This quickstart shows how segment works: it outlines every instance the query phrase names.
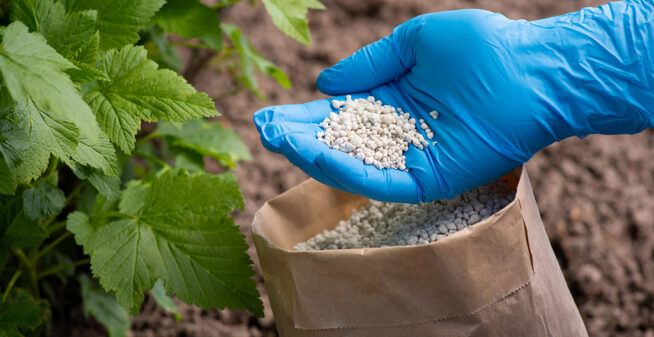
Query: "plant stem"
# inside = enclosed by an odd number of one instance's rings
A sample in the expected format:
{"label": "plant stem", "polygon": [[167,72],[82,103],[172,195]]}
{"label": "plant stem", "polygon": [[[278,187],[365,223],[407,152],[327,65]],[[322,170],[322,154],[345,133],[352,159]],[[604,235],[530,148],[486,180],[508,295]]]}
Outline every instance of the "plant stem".
{"label": "plant stem", "polygon": [[26,269],[28,269],[28,270],[32,268],[32,264],[25,254],[24,253],[22,249],[13,249],[13,253],[18,257],[21,262],[25,264]]}
{"label": "plant stem", "polygon": [[134,156],[150,160],[164,167],[168,167],[169,165],[164,161],[160,159],[155,156],[152,156],[152,155],[140,152],[134,152],[133,155]]}
{"label": "plant stem", "polygon": [[159,138],[163,137],[155,132],[152,132],[136,140],[136,144],[139,144],[143,142],[148,141],[155,138]]}
{"label": "plant stem", "polygon": [[86,264],[90,262],[90,261],[89,257],[85,259],[80,260],[67,264],[63,265],[59,265],[48,269],[36,275],[36,278],[39,279],[49,275],[54,274],[60,271]]}
{"label": "plant stem", "polygon": [[45,177],[49,176],[52,173],[57,169],[59,162],[58,158],[57,157],[53,157],[53,159],[51,160],[44,176]]}
{"label": "plant stem", "polygon": [[66,227],[67,221],[61,221],[54,224],[47,229],[48,230],[48,234],[50,235],[59,230]]}
{"label": "plant stem", "polygon": [[34,265],[36,265],[36,261],[46,253],[51,250],[59,244],[64,240],[72,235],[72,233],[67,231],[61,235],[53,241],[37,254],[35,258]]}
{"label": "plant stem", "polygon": [[40,292],[38,284],[38,280],[36,275],[36,268],[32,268],[30,272],[30,278],[32,290],[33,294],[36,299],[40,299]]}
{"label": "plant stem", "polygon": [[[87,183],[87,181],[84,181],[79,184],[73,189],[66,199],[64,203],[64,207],[68,206],[73,199],[77,196],[82,189]],[[58,214],[56,214],[49,216],[45,222],[44,220],[43,227],[47,229],[48,229],[49,225],[55,220]],[[49,231],[50,234],[53,231]]]}
{"label": "plant stem", "polygon": [[24,253],[22,249],[14,249],[13,252],[19,259],[24,266],[22,267],[26,270],[26,274],[28,274],[30,279],[30,283],[32,290],[33,294],[37,299],[40,298],[39,290],[38,285],[36,278],[36,263],[37,259],[34,260],[34,262],[31,262]]}
{"label": "plant stem", "polygon": [[66,199],[64,204],[65,206],[64,207],[69,205],[72,200],[79,194],[82,189],[87,183],[87,181],[85,180],[76,186],[70,193]]}
{"label": "plant stem", "polygon": [[19,268],[14,274],[10,280],[4,292],[2,297],[2,301],[0,304],[0,308],[4,305],[5,301],[18,279],[21,275],[22,272]]}

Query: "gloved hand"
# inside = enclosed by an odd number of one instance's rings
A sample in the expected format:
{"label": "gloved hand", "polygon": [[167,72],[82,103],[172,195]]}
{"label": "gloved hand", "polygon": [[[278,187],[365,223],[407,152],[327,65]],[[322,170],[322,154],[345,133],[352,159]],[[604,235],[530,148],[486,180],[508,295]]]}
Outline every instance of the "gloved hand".
{"label": "gloved hand", "polygon": [[[333,109],[328,98],[303,104],[268,107],[256,112],[254,119],[265,147],[271,151],[282,154],[312,177],[330,186],[378,200],[413,203],[451,197],[496,179],[526,161],[536,152],[552,143],[574,135],[636,133],[654,125],[654,12],[651,2],[644,0],[611,3],[603,6],[538,21],[511,20],[501,15],[481,10],[462,10],[422,15],[400,25],[388,36],[363,48],[320,74],[317,83],[318,90],[330,95],[357,94],[352,97],[374,96],[385,104],[401,108],[417,119],[423,118],[434,132],[437,144],[421,150],[411,146],[405,154],[409,172],[392,169],[378,169],[337,150],[332,150],[316,139],[320,123]],[[436,121],[428,115],[433,109],[441,113]]]}

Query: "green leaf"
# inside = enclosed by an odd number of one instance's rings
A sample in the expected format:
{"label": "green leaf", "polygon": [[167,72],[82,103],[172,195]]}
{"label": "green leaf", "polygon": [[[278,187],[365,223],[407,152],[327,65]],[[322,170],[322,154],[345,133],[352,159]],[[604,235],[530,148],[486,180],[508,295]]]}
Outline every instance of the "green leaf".
{"label": "green leaf", "polygon": [[66,226],[70,232],[74,233],[75,241],[80,245],[84,245],[88,240],[91,235],[95,232],[96,228],[92,225],[91,225],[89,217],[84,213],[79,211],[76,211],[68,214]]}
{"label": "green leaf", "polygon": [[97,20],[97,26],[100,32],[100,45],[102,51],[135,43],[139,40],[138,32],[164,4],[166,0],[114,0],[110,1],[104,0],[67,0],[66,7],[69,11],[88,10],[88,9],[97,10],[98,15]]}
{"label": "green leaf", "polygon": [[20,331],[24,331],[33,330],[42,324],[42,314],[44,303],[33,299],[26,291],[19,289],[14,289],[4,306],[0,307],[0,336],[23,336]]}
{"label": "green leaf", "polygon": [[23,205],[25,214],[29,219],[34,220],[47,217],[47,216],[59,214],[64,207],[64,203],[66,198],[63,191],[47,182],[43,182],[35,187],[27,189],[23,192]]}
{"label": "green leaf", "polygon": [[7,325],[0,325],[0,337],[24,337],[24,335],[19,332],[16,327]]}
{"label": "green leaf", "polygon": [[130,318],[128,312],[117,302],[113,293],[108,293],[95,285],[87,275],[83,274],[79,277],[81,289],[81,294],[84,312],[87,317],[92,316],[101,324],[105,327],[110,337],[125,337],[129,331],[131,324]]}
{"label": "green leaf", "polygon": [[100,130],[90,109],[64,71],[74,66],[45,43],[43,36],[27,32],[27,27],[20,22],[14,22],[6,28],[0,52],[0,67],[8,92],[17,103],[11,116],[21,127],[21,135],[9,142],[23,142],[23,167],[17,167],[16,173],[20,182],[32,179],[40,175],[47,164],[50,152],[70,164],[72,159],[91,166],[101,168],[105,174],[116,175],[116,161],[115,152]]}
{"label": "green leaf", "polygon": [[243,200],[233,175],[221,175],[195,174],[191,176],[183,170],[165,170],[144,184],[129,184],[118,207],[124,218],[99,227],[83,244],[85,252],[91,256],[91,268],[105,290],[115,291],[117,300],[133,314],[137,314],[145,291],[153,288],[158,278],[163,280],[167,293],[175,294],[185,303],[195,303],[206,308],[215,307],[245,308],[262,316],[262,304],[258,297],[250,259],[245,252],[248,246],[238,228],[229,216],[235,207],[243,208]]}
{"label": "green leaf", "polygon": [[110,80],[106,74],[102,71],[88,64],[81,63],[77,65],[79,69],[69,69],[67,72],[71,79],[75,84],[81,85],[88,82],[97,81],[108,81]]}
{"label": "green leaf", "polygon": [[170,32],[187,39],[196,38],[201,39],[216,51],[222,50],[222,33],[220,29],[220,21],[216,12],[212,9],[195,0],[169,0],[153,18],[153,22],[162,27],[165,31]]}
{"label": "green leaf", "polygon": [[40,244],[48,235],[47,231],[39,225],[38,221],[31,220],[26,216],[23,206],[23,198],[20,196],[5,197],[0,204],[0,220],[5,226],[4,236],[2,237],[3,243],[11,247],[22,248],[34,246]]}
{"label": "green leaf", "polygon": [[213,122],[199,119],[188,121],[182,124],[164,123],[160,123],[155,133],[159,135],[164,135],[171,145],[192,150],[201,154],[210,156],[219,161],[222,165],[233,168],[236,166],[235,162],[243,160],[249,160],[251,156],[247,148],[238,135],[230,128],[224,126],[219,122]]}
{"label": "green leaf", "polygon": [[69,59],[78,67],[82,67],[84,65],[94,65],[97,59],[99,53],[100,47],[100,36],[97,30],[94,35],[84,42],[86,43],[80,47]]}
{"label": "green leaf", "polygon": [[14,172],[8,165],[4,159],[2,153],[0,153],[0,194],[13,194],[17,186],[16,176]]}
{"label": "green leaf", "polygon": [[120,177],[110,177],[104,174],[100,170],[87,166],[77,165],[73,170],[74,174],[79,178],[83,180],[88,180],[96,189],[99,193],[111,200],[116,200],[120,195]]}
{"label": "green leaf", "polygon": [[198,172],[204,172],[204,160],[203,155],[199,153],[194,151],[181,148],[179,149],[175,148],[172,153],[175,153],[174,160],[174,166],[177,168],[181,168],[186,170],[191,173]]}
{"label": "green leaf", "polygon": [[309,9],[313,9],[324,10],[326,7],[318,0],[303,0],[304,5]]}
{"label": "green leaf", "polygon": [[125,153],[131,153],[134,148],[136,132],[140,129],[140,119],[151,121],[161,120],[176,121],[182,121],[193,118],[218,115],[210,98],[205,93],[199,93],[181,77],[174,72],[166,69],[157,69],[157,63],[147,59],[147,52],[143,47],[129,47],[118,50],[112,50],[104,54],[99,61],[99,68],[109,76],[111,82],[98,83],[97,88],[85,95],[85,100],[91,105],[101,127],[109,136],[112,141]]}
{"label": "green leaf", "polygon": [[94,215],[98,215],[106,212],[111,211],[116,209],[118,204],[117,200],[111,200],[102,195],[99,195],[95,198],[92,211]]}
{"label": "green leaf", "polygon": [[96,32],[97,12],[93,10],[81,11],[71,13],[67,13],[62,3],[51,0],[14,0],[12,3],[12,19],[21,21],[27,25],[31,31],[41,33],[52,47],[60,54],[70,60],[74,58],[75,53],[84,47],[88,40],[91,39]]}
{"label": "green leaf", "polygon": [[284,33],[300,42],[309,45],[311,41],[306,15],[309,8],[318,8],[317,1],[299,0],[262,0],[263,3],[274,24]]}
{"label": "green leaf", "polygon": [[164,287],[164,283],[160,278],[155,284],[155,286],[151,289],[150,293],[154,299],[156,303],[166,311],[174,315],[175,318],[178,322],[182,320],[182,317],[177,307],[172,298],[167,295]]}
{"label": "green leaf", "polygon": [[175,46],[171,45],[168,40],[167,34],[165,34],[161,28],[157,26],[152,26],[146,31],[149,41],[146,41],[144,45],[148,52],[148,57],[159,64],[160,67],[173,70],[177,72],[180,70],[183,65],[183,61]]}
{"label": "green leaf", "polygon": [[266,98],[259,92],[256,77],[254,73],[255,68],[261,72],[274,78],[280,85],[286,89],[290,89],[291,82],[285,73],[271,62],[267,60],[257,52],[253,45],[248,41],[240,29],[234,25],[230,24],[222,24],[221,28],[230,39],[238,51],[240,64],[243,74],[242,80],[247,88],[257,95],[261,100]]}

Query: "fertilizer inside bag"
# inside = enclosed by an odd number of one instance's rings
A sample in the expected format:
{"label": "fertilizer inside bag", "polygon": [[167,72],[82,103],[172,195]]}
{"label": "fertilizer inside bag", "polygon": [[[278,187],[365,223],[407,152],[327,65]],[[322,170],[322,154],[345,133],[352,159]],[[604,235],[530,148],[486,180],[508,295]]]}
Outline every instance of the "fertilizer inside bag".
{"label": "fertilizer inside bag", "polygon": [[330,188],[312,180],[303,183],[265,204],[256,214],[252,226],[253,235],[265,283],[280,336],[587,336],[582,320],[569,292],[544,230],[525,169],[521,174],[505,178],[518,182],[515,199],[498,212],[445,238],[426,244],[385,247],[310,251],[295,251],[293,247],[327,230],[332,230],[358,210],[370,203],[368,199]]}
{"label": "fertilizer inside bag", "polygon": [[502,209],[515,199],[515,193],[505,181],[500,180],[474,189],[448,200],[439,200],[431,202],[424,202],[417,205],[399,203],[383,202],[371,200],[369,204],[353,212],[347,220],[341,220],[336,228],[324,231],[306,241],[295,245],[293,249],[302,251],[313,250],[386,247],[393,246],[427,244],[437,241],[486,219]]}

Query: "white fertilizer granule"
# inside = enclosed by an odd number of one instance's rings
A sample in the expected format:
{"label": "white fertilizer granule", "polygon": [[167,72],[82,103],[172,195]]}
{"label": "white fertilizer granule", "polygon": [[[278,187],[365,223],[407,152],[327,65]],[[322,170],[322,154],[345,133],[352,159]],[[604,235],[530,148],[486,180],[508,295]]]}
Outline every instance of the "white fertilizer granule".
{"label": "white fertilizer granule", "polygon": [[294,249],[300,251],[335,249],[385,247],[390,246],[427,244],[444,238],[460,230],[484,220],[503,208],[515,199],[515,193],[504,182],[498,181],[480,187],[448,200],[441,200],[417,205],[382,202],[371,200],[369,205],[352,212],[350,219],[340,221],[337,227],[332,230],[327,230],[304,242],[297,244]]}
{"label": "white fertilizer granule", "polygon": [[[339,113],[332,113],[319,124],[326,131],[317,133],[317,138],[331,148],[344,152],[355,158],[380,169],[387,168],[406,170],[406,166],[404,153],[412,143],[416,148],[423,149],[430,144],[420,133],[416,127],[416,121],[407,113],[388,105],[382,105],[382,102],[369,95],[368,99],[359,98],[353,100],[349,94],[344,101],[333,100],[332,104],[335,109],[339,109]],[[429,139],[433,139],[434,133],[421,118],[420,125]]]}

